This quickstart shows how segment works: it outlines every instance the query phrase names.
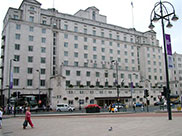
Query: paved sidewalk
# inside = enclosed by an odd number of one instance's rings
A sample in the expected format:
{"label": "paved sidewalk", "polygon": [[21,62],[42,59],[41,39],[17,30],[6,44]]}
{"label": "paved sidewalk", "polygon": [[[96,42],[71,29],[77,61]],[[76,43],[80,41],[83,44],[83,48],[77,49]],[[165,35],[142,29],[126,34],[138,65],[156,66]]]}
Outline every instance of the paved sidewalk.
{"label": "paved sidewalk", "polygon": [[[33,129],[29,127],[25,130],[22,129],[22,124],[25,118],[21,117],[4,119],[3,122],[3,129],[0,129],[0,136],[182,136],[182,116],[173,116],[173,120],[168,120],[166,114],[161,116],[161,114],[154,113],[152,114],[146,114],[144,118],[142,114],[122,115],[116,114],[99,116],[100,115],[84,116],[61,116],[39,117],[33,117],[32,120],[35,126]],[[112,127],[112,131],[108,131],[110,127]]]}

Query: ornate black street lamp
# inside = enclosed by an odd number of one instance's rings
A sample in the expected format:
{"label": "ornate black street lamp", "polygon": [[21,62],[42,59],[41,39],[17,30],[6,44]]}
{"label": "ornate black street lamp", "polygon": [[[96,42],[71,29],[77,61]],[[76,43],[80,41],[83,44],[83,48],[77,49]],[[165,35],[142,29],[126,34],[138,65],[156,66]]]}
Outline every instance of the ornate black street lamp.
{"label": "ornate black street lamp", "polygon": [[162,28],[163,38],[164,50],[165,62],[166,78],[167,95],[167,100],[168,116],[169,120],[172,120],[171,108],[170,101],[170,88],[169,83],[168,66],[167,56],[166,45],[165,32],[164,25],[164,21],[167,21],[167,23],[166,27],[170,28],[172,27],[171,20],[174,21],[178,20],[178,17],[176,16],[174,6],[170,3],[166,1],[160,1],[155,4],[153,9],[151,13],[150,19],[150,23],[149,28],[152,29],[156,26],[153,25],[153,22],[157,22],[157,21],[161,20]]}

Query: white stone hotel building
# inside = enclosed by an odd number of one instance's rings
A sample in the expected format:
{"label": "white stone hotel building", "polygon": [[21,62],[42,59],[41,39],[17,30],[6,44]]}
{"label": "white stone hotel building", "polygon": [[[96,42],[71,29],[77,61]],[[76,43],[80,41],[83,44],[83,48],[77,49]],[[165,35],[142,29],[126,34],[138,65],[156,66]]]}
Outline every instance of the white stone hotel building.
{"label": "white stone hotel building", "polygon": [[[53,8],[49,9],[41,9],[41,3],[35,0],[23,0],[18,8],[9,8],[3,22],[1,54],[1,97],[3,96],[4,103],[7,103],[8,93],[8,89],[10,78],[9,74],[10,68],[10,60],[12,61],[13,81],[13,87],[10,92],[10,94],[17,91],[24,95],[31,95],[38,96],[40,90],[40,97],[44,104],[50,103],[54,107],[59,103],[67,103],[78,107],[80,103],[83,107],[91,103],[95,103],[101,106],[114,102],[119,98],[119,101],[130,105],[130,102],[146,102],[144,95],[144,89],[149,89],[149,96],[148,98],[151,105],[158,100],[158,96],[161,95],[162,88],[160,83],[165,82],[165,73],[163,55],[163,50],[156,38],[156,33],[153,31],[140,32],[132,28],[125,28],[107,23],[107,16],[99,14],[99,9],[93,6],[84,10],[80,10],[73,15],[62,13]],[[119,97],[117,92],[117,85],[118,83]],[[133,87],[130,86],[132,82]]]}

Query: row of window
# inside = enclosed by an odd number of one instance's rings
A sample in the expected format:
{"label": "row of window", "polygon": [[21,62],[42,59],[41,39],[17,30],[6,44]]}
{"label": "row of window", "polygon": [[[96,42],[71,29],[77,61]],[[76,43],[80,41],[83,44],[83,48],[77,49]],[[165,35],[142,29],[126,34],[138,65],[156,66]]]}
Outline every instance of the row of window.
{"label": "row of window", "polygon": [[[30,52],[33,52],[34,50],[34,46],[30,45],[29,45],[27,50]],[[15,44],[14,47],[15,50],[20,50],[21,49],[21,45],[19,44]],[[46,47],[40,47],[41,49],[41,53],[46,53]]]}
{"label": "row of window", "polygon": [[[14,66],[13,71],[15,73],[20,73],[20,67],[16,66]],[[33,74],[33,68],[32,67],[28,67],[27,70],[28,75],[29,74]],[[40,70],[40,74],[43,75],[47,74],[46,73],[46,69],[42,68]]]}
{"label": "row of window", "polygon": [[[86,81],[86,85],[85,83],[86,86],[90,86],[95,85],[99,87],[100,85],[104,85],[106,87],[112,86],[116,86],[117,85],[116,82],[111,83],[107,81],[105,82],[103,83],[105,84],[101,84],[101,82],[97,81],[93,84],[90,83],[94,83],[90,81]],[[73,85],[70,80],[66,80],[66,86],[68,86]],[[77,80],[76,82],[76,86],[84,85],[83,83],[82,85],[82,82]],[[124,82],[118,82],[118,85],[124,86],[125,85],[127,84],[125,84],[122,83]],[[139,83],[135,83],[135,86],[139,86]],[[131,82],[129,83],[126,85],[130,86],[131,86]]]}
{"label": "row of window", "polygon": [[[69,66],[67,65],[78,67],[86,67],[101,68],[106,68],[113,69],[113,65],[109,65],[109,66],[105,64],[107,63],[105,62],[102,63],[101,61],[102,66],[101,64],[101,67],[97,65],[99,64],[95,62],[96,61],[90,60],[90,63],[86,62],[85,61],[83,65],[80,65],[78,61],[74,61],[74,63],[73,64],[69,64],[69,61],[65,60],[63,63],[64,66]],[[123,69],[120,65],[118,65],[118,69],[120,70],[124,70],[128,71],[129,70],[136,71],[137,70],[136,67],[133,66],[133,68],[132,66],[130,70],[129,67],[130,66],[126,66],[124,67],[123,65]],[[113,59],[113,57],[110,57],[110,62],[107,62],[110,63]],[[105,63],[104,65],[103,63],[104,63]]]}
{"label": "row of window", "polygon": [[[16,30],[21,30],[21,25],[20,24],[16,24]],[[33,26],[29,26],[29,32],[34,32],[34,27]],[[45,34],[46,32],[46,28],[42,28],[41,32],[43,33],[41,34]]]}
{"label": "row of window", "polygon": [[[27,87],[33,87],[33,79],[27,79],[27,82],[26,83]],[[15,86],[19,86],[20,84],[20,80],[16,78],[14,78],[13,81],[13,85]],[[41,78],[40,83],[40,87],[45,87],[46,85],[46,80],[42,80]]]}
{"label": "row of window", "polygon": [[[16,33],[15,35],[15,39],[18,40],[22,39],[21,38],[21,34]],[[29,34],[28,39],[31,43],[32,42],[34,41],[34,36],[30,35]],[[46,43],[46,38],[44,37],[42,37],[41,40],[42,43]]]}
{"label": "row of window", "polygon": [[[87,72],[85,73],[87,77],[91,77],[89,76],[93,75],[93,72],[89,71],[85,71]],[[71,71],[70,70],[66,70],[65,73],[66,76],[71,76]],[[95,77],[102,77],[102,76],[100,72],[95,72]],[[76,72],[76,76],[81,76],[81,71],[74,71]],[[120,78],[125,78],[125,74],[123,73],[119,74],[120,76]],[[107,77],[105,78],[109,77],[109,73],[104,73],[104,77]],[[128,78],[131,79],[132,79],[132,74],[128,74]],[[113,78],[116,78],[116,73],[113,73]],[[138,79],[139,78],[138,75],[135,75],[135,79]]]}
{"label": "row of window", "polygon": [[[32,63],[34,59],[33,56],[28,56],[27,59],[28,62],[31,63]],[[45,64],[46,62],[46,58],[44,57],[40,57],[40,63]],[[20,61],[20,55],[14,55],[14,60],[15,58],[16,62]]]}

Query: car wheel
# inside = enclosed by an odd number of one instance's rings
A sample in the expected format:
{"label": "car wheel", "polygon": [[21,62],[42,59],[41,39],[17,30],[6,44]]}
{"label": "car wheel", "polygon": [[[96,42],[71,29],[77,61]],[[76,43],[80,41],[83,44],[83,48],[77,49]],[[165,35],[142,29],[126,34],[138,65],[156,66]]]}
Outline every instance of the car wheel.
{"label": "car wheel", "polygon": [[68,110],[71,112],[74,110],[70,109]]}
{"label": "car wheel", "polygon": [[61,110],[59,109],[56,111],[61,112]]}

